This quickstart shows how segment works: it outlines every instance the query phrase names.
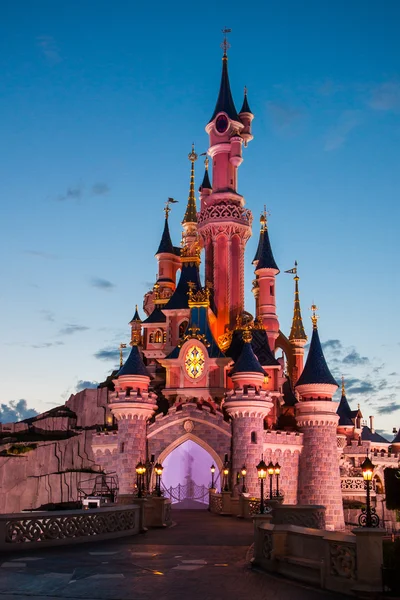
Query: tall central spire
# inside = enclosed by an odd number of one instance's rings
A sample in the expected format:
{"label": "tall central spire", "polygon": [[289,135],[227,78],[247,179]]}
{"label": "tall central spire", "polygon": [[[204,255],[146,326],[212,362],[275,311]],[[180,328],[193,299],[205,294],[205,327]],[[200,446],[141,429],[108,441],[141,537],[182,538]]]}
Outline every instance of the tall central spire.
{"label": "tall central spire", "polygon": [[194,164],[198,157],[196,153],[194,148],[194,144],[192,144],[192,150],[189,154],[188,157],[191,162],[191,168],[190,183],[188,201],[184,218],[182,223],[197,223],[197,212],[195,190],[195,185]]}
{"label": "tall central spire", "polygon": [[227,49],[229,48],[229,44],[227,40],[227,33],[231,33],[231,30],[226,28],[223,30],[224,36],[224,40],[222,44],[223,51],[222,64],[222,72],[219,93],[216,105],[212,116],[209,122],[214,120],[218,113],[225,112],[229,118],[240,123],[241,122],[235,106],[231,91],[228,72],[228,62]]}
{"label": "tall central spire", "polygon": [[308,340],[303,325],[300,305],[299,290],[298,284],[299,280],[297,269],[297,261],[295,261],[295,268],[289,271],[295,275],[294,279],[295,283],[294,305],[294,309],[292,325],[289,337],[289,340]]}

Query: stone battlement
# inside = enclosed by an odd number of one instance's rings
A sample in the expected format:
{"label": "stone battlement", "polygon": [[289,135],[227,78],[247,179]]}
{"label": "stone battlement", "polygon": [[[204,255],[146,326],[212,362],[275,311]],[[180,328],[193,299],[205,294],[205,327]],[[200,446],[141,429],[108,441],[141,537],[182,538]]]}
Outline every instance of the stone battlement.
{"label": "stone battlement", "polygon": [[303,443],[303,434],[298,432],[278,431],[264,430],[264,443],[278,445],[297,445],[301,447]]}

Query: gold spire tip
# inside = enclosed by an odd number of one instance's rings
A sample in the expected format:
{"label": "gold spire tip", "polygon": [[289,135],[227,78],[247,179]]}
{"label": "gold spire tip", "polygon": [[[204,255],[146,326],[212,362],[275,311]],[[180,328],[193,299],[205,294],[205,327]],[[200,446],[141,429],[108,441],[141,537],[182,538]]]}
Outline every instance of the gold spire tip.
{"label": "gold spire tip", "polygon": [[227,38],[228,34],[232,32],[232,29],[226,27],[226,26],[222,30],[223,36],[224,36],[222,44],[221,42],[221,47],[223,50],[223,59],[227,59],[227,50],[231,47],[229,43]]}
{"label": "gold spire tip", "polygon": [[342,383],[341,389],[342,393],[342,396],[345,396],[345,388],[344,377],[342,374],[342,379],[341,377]]}
{"label": "gold spire tip", "polygon": [[192,143],[192,149],[188,156],[189,160],[193,163],[197,160],[198,156],[195,151],[195,145],[196,144]]}
{"label": "gold spire tip", "polygon": [[317,322],[319,318],[319,317],[316,313],[316,312],[318,309],[318,307],[314,304],[313,304],[310,309],[312,312],[311,320],[312,320],[313,325],[313,329],[317,329]]}
{"label": "gold spire tip", "polygon": [[208,172],[209,164],[209,159],[207,155],[204,161],[205,168]]}

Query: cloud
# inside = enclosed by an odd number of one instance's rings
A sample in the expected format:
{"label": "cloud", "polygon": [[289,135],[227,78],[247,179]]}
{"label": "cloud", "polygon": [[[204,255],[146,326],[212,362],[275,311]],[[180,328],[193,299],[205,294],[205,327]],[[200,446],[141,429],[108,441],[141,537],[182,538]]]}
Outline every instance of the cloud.
{"label": "cloud", "polygon": [[389,376],[396,376],[400,375],[396,372],[392,372],[387,375]]}
{"label": "cloud", "polygon": [[394,81],[388,81],[383,83],[382,83],[371,90],[369,99],[367,103],[370,108],[379,111],[395,111],[400,109],[400,82]]}
{"label": "cloud", "polygon": [[366,357],[362,357],[357,351],[353,349],[352,351],[343,358],[343,364],[348,365],[352,365],[352,366],[369,364],[369,359]]}
{"label": "cloud", "polygon": [[287,130],[297,123],[304,115],[303,111],[297,108],[293,107],[281,102],[274,102],[270,101],[272,102],[268,102],[267,107],[270,114],[272,120],[277,129],[282,130]]}
{"label": "cloud", "polygon": [[100,350],[94,354],[94,357],[100,360],[108,361],[112,360],[116,362],[119,358],[119,352],[118,348],[112,347],[107,347]]}
{"label": "cloud", "polygon": [[335,150],[341,147],[347,140],[351,131],[361,123],[361,110],[347,110],[342,112],[338,119],[336,124],[331,128],[326,137],[325,142],[324,151],[330,151]]}
{"label": "cloud", "polygon": [[2,403],[0,405],[0,422],[4,423],[11,422],[15,422],[20,421],[24,419],[36,416],[39,413],[34,409],[28,409],[27,402],[25,399],[21,399],[17,401],[11,400],[8,404]]}
{"label": "cloud", "polygon": [[39,312],[42,316],[43,320],[50,322],[54,322],[55,320],[55,315],[53,311],[45,309],[41,309],[43,310],[39,310]]}
{"label": "cloud", "polygon": [[92,185],[92,192],[94,195],[98,195],[100,196],[109,193],[110,189],[109,185],[106,183],[102,182],[98,182]]}
{"label": "cloud", "polygon": [[113,283],[108,280],[100,278],[92,278],[91,283],[92,286],[103,290],[109,291],[115,287]]}
{"label": "cloud", "polygon": [[37,45],[40,49],[43,55],[46,59],[49,64],[54,65],[58,63],[62,60],[55,40],[52,36],[47,35],[37,36],[36,41]]}
{"label": "cloud", "polygon": [[97,381],[79,380],[77,383],[76,388],[76,392],[79,392],[85,389],[93,389],[98,387],[98,383]]}
{"label": "cloud", "polygon": [[27,254],[38,257],[46,259],[53,260],[58,259],[58,256],[51,253],[43,252],[44,251],[30,250],[25,250],[24,253]]}
{"label": "cloud", "polygon": [[368,381],[356,378],[349,378],[345,380],[346,387],[353,395],[362,394],[370,394],[376,392],[376,388],[374,384]]}
{"label": "cloud", "polygon": [[383,406],[381,406],[377,408],[378,415],[379,414],[390,414],[399,410],[400,410],[400,403],[397,403],[393,401]]}
{"label": "cloud", "polygon": [[58,346],[64,345],[64,342],[60,341],[55,341],[57,342],[49,342],[37,344],[33,344],[28,347],[30,347],[36,349],[48,348]]}
{"label": "cloud", "polygon": [[56,199],[58,202],[73,201],[78,201],[82,198],[83,192],[84,190],[82,185],[79,185],[75,186],[71,186],[67,188],[66,192],[62,194],[57,196]]}
{"label": "cloud", "polygon": [[59,331],[59,335],[70,335],[81,332],[86,331],[90,329],[89,327],[75,324],[67,324],[66,326]]}
{"label": "cloud", "polygon": [[321,345],[323,350],[325,351],[329,351],[334,354],[340,354],[343,348],[342,343],[337,339],[331,339],[321,343]]}

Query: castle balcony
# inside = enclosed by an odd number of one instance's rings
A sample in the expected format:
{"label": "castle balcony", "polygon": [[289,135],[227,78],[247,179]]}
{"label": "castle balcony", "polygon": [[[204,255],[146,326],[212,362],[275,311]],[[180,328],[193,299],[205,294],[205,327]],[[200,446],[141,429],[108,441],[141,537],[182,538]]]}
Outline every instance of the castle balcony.
{"label": "castle balcony", "polygon": [[[366,497],[366,483],[362,477],[341,477],[341,488],[343,497],[350,496],[359,496]],[[376,482],[374,478],[371,483],[371,496],[376,496]]]}
{"label": "castle balcony", "polygon": [[231,223],[233,222],[250,227],[253,219],[251,211],[240,206],[223,201],[217,204],[211,204],[198,213],[198,226],[200,227],[209,223],[218,222],[227,222]]}

